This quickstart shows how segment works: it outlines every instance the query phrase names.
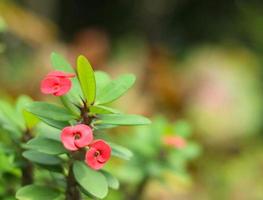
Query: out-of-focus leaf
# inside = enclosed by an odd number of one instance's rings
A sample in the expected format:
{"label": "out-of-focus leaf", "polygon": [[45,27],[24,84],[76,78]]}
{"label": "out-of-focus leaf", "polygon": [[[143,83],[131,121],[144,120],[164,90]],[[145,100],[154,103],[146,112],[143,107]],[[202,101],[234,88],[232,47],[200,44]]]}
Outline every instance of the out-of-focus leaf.
{"label": "out-of-focus leaf", "polygon": [[9,125],[14,127],[15,128],[19,128],[17,129],[23,130],[24,126],[23,125],[23,120],[22,122],[20,118],[17,118],[16,114],[15,109],[13,109],[11,105],[8,103],[4,101],[1,101],[0,99],[0,111],[4,116],[6,120],[4,121]]}
{"label": "out-of-focus leaf", "polygon": [[[51,59],[52,65],[56,70],[62,71],[70,73],[75,73],[74,69],[71,66],[66,60],[63,56],[57,53],[53,52],[51,55]],[[78,80],[77,77],[75,77],[71,79],[73,84],[71,89],[66,95],[70,102],[80,105],[82,104],[82,97],[81,99],[82,95],[83,97],[80,85]]]}
{"label": "out-of-focus leaf", "polygon": [[43,102],[35,102],[31,103],[26,106],[26,110],[31,113],[42,118],[49,119],[57,121],[68,121],[76,118],[77,117],[69,112],[69,111],[62,107],[56,105]]}
{"label": "out-of-focus leaf", "polygon": [[39,121],[39,119],[37,117],[25,110],[26,106],[32,102],[34,101],[29,97],[24,95],[23,95],[19,97],[16,104],[17,116],[25,123],[26,127],[30,129],[34,127]]}
{"label": "out-of-focus leaf", "polygon": [[101,172],[105,177],[108,183],[108,186],[113,189],[117,190],[119,187],[119,183],[118,179],[108,172],[104,170],[101,170]]}
{"label": "out-of-focus leaf", "polygon": [[117,99],[123,95],[128,89],[132,87],[132,86],[135,82],[136,78],[134,75],[130,74],[124,74],[126,75],[122,75],[115,80],[112,81],[105,86],[97,96],[96,100],[96,104],[106,104],[111,102]]}
{"label": "out-of-focus leaf", "polygon": [[100,115],[99,116],[100,124],[104,124],[121,125],[146,125],[151,123],[151,122],[148,118],[138,115],[119,114],[102,114]]}
{"label": "out-of-focus leaf", "polygon": [[33,150],[28,150],[24,152],[23,153],[22,155],[27,159],[31,161],[39,164],[48,165],[57,165],[63,162],[62,161],[59,157],[56,156],[43,153]]}
{"label": "out-of-focus leaf", "polygon": [[191,128],[190,124],[183,120],[181,120],[177,121],[174,125],[174,134],[180,135],[180,136],[184,137],[188,137],[190,136],[192,131]]}
{"label": "out-of-focus leaf", "polygon": [[102,173],[98,171],[93,170],[83,163],[84,162],[79,161],[75,161],[73,167],[74,177],[75,175],[76,180],[85,191],[93,196],[94,196],[101,199],[105,197],[107,197],[106,196],[108,192],[108,184],[106,179]]}
{"label": "out-of-focus leaf", "polygon": [[58,196],[59,198],[60,193],[59,191],[53,188],[51,188],[47,186],[28,185],[27,185],[19,189],[16,194],[16,198],[19,200],[55,200]]}
{"label": "out-of-focus leaf", "polygon": [[124,147],[113,143],[109,143],[110,146],[112,150],[111,154],[114,156],[127,160],[129,160],[133,155],[133,153],[128,149]]}
{"label": "out-of-focus leaf", "polygon": [[80,55],[77,60],[77,68],[78,76],[81,86],[84,96],[87,101],[88,105],[90,105],[94,102],[96,94],[96,84],[94,72],[89,62],[84,56]]}
{"label": "out-of-focus leaf", "polygon": [[37,123],[38,125],[39,120],[36,116],[29,112],[25,110],[24,109],[23,114],[24,118],[27,128],[32,129]]}
{"label": "out-of-focus leaf", "polygon": [[45,153],[47,154],[56,155],[66,153],[67,151],[63,146],[61,142],[47,138],[37,137],[38,138],[31,139],[31,140],[27,142],[26,146],[27,148],[36,150],[39,152]]}

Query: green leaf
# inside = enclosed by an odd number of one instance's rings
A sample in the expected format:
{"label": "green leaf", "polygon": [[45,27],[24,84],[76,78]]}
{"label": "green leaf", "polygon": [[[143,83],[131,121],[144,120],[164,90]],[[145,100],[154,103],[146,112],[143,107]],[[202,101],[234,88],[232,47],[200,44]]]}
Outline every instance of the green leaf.
{"label": "green leaf", "polygon": [[10,104],[9,106],[8,104],[8,109],[6,109],[6,108],[2,101],[0,101],[0,128],[1,128],[9,132],[11,137],[14,139],[21,137],[22,133],[22,131],[17,125],[10,117],[13,117],[8,115],[13,115]]}
{"label": "green leaf", "polygon": [[[71,73],[75,73],[74,69],[71,66],[67,60],[61,55],[57,53],[53,52],[51,55],[51,60],[53,68],[57,70],[66,72]],[[82,99],[81,97],[83,96],[82,93],[80,86],[80,84],[77,78],[77,77],[71,79],[73,84],[71,90],[65,95],[69,100],[70,102],[75,104],[80,105],[82,104]]]}
{"label": "green leaf", "polygon": [[70,73],[74,73],[74,70],[66,59],[61,55],[55,52],[52,52],[51,55],[51,59],[52,65],[56,70],[63,71]]}
{"label": "green leaf", "polygon": [[95,124],[97,125],[93,125],[94,129],[96,130],[109,129],[117,127],[117,125],[103,124]]}
{"label": "green leaf", "polygon": [[28,150],[24,152],[23,153],[22,155],[27,159],[31,161],[39,164],[48,165],[57,165],[63,162],[62,161],[59,157],[56,156],[43,153],[33,150]]}
{"label": "green leaf", "polygon": [[39,152],[45,153],[47,154],[56,155],[65,153],[68,151],[63,147],[62,143],[48,138],[37,137],[37,138],[32,139],[27,142],[26,146],[27,148],[36,150]]}
{"label": "green leaf", "polygon": [[84,162],[79,161],[75,161],[73,167],[74,177],[75,175],[76,180],[81,187],[91,195],[101,199],[105,197],[107,197],[106,196],[108,192],[108,184],[106,179],[103,174],[102,174],[98,171],[93,170],[83,163]]}
{"label": "green leaf", "polygon": [[109,143],[109,146],[110,144],[112,150],[111,154],[114,156],[127,160],[129,160],[133,155],[133,153],[128,149],[124,147],[113,143]]}
{"label": "green leaf", "polygon": [[65,96],[60,96],[60,99],[64,106],[73,114],[77,116],[80,116],[80,109],[74,105],[74,104],[70,99],[68,95],[63,95]]}
{"label": "green leaf", "polygon": [[26,109],[27,111],[41,118],[49,119],[57,121],[67,121],[77,118],[67,110],[64,108],[56,105],[43,102],[34,102],[30,104],[26,107]]}
{"label": "green leaf", "polygon": [[27,128],[31,129],[38,124],[39,120],[36,116],[29,112],[25,110],[23,111],[23,115],[26,125]]}
{"label": "green leaf", "polygon": [[96,114],[108,114],[119,113],[121,112],[117,110],[106,106],[101,105],[98,105],[94,106],[90,106],[90,112]]}
{"label": "green leaf", "polygon": [[78,76],[81,86],[84,96],[87,101],[87,102],[90,106],[94,102],[96,94],[96,84],[94,72],[89,62],[84,56],[80,55],[77,60],[77,70]]}
{"label": "green leaf", "polygon": [[108,172],[103,170],[101,170],[101,172],[105,177],[108,183],[108,186],[111,188],[116,190],[119,189],[119,183],[118,179]]}
{"label": "green leaf", "polygon": [[130,74],[124,74],[126,75],[122,75],[115,80],[112,81],[105,86],[97,96],[96,100],[96,104],[106,104],[111,102],[117,99],[123,95],[128,89],[132,87],[132,86],[135,82],[136,78],[134,75]]}
{"label": "green leaf", "polygon": [[26,105],[32,102],[32,99],[30,97],[23,95],[19,96],[19,97],[16,102],[16,116],[22,124],[22,127],[25,128],[26,126],[26,122],[24,116],[24,112],[26,112],[25,109]]}
{"label": "green leaf", "polygon": [[105,124],[120,125],[146,125],[151,123],[152,122],[148,119],[142,116],[138,115],[119,114],[118,114],[100,114],[102,115],[98,115],[100,122],[97,123],[101,124]]}
{"label": "green leaf", "polygon": [[95,71],[96,88],[96,93],[97,97],[99,93],[100,94],[102,89],[108,84],[111,80],[108,74],[102,71]]}
{"label": "green leaf", "polygon": [[55,200],[60,194],[61,193],[57,190],[56,189],[45,186],[29,185],[28,185],[19,189],[16,194],[16,199],[21,200]]}
{"label": "green leaf", "polygon": [[23,125],[23,121],[16,116],[16,113],[14,109],[13,110],[13,106],[8,103],[8,102],[0,100],[0,112],[4,115],[5,121],[8,125],[13,126],[13,128],[21,130],[24,128]]}
{"label": "green leaf", "polygon": [[57,129],[63,129],[65,127],[70,125],[68,122],[64,121],[59,121],[45,118],[41,117],[38,117],[41,121],[48,125],[53,127]]}

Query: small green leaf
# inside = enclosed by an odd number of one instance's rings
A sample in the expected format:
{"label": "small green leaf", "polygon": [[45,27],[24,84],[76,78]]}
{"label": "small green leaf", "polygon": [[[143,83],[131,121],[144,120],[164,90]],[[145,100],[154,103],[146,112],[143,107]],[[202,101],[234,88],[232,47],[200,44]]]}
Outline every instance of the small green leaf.
{"label": "small green leaf", "polygon": [[96,114],[108,114],[119,113],[121,112],[117,110],[106,106],[101,105],[98,105],[94,106],[90,106],[90,112]]}
{"label": "small green leaf", "polygon": [[63,162],[62,161],[59,157],[56,156],[43,153],[33,150],[28,150],[24,152],[23,153],[22,155],[27,159],[31,161],[39,164],[48,165],[57,165]]}
{"label": "small green leaf", "polygon": [[129,160],[133,155],[133,153],[128,149],[124,147],[113,143],[109,143],[110,147],[111,145],[112,153],[110,153],[114,156],[127,160]]}
{"label": "small green leaf", "polygon": [[102,71],[95,71],[96,88],[96,96],[101,93],[101,91],[111,80],[108,74]]}
{"label": "small green leaf", "polygon": [[101,170],[101,173],[105,176],[108,183],[108,186],[111,188],[116,190],[119,189],[119,183],[118,179],[108,172],[103,170]]}
{"label": "small green leaf", "polygon": [[130,89],[135,82],[136,78],[134,75],[130,74],[124,74],[126,75],[122,75],[115,80],[112,81],[107,84],[101,91],[97,96],[96,100],[96,104],[106,104],[111,102],[117,99],[123,95],[128,89]]}
{"label": "small green leaf", "polygon": [[83,163],[84,162],[79,161],[75,161],[73,167],[74,177],[75,175],[76,180],[81,187],[91,195],[101,199],[105,197],[107,197],[106,196],[108,192],[108,184],[106,179],[102,173],[101,175],[101,172],[93,170]]}
{"label": "small green leaf", "polygon": [[29,112],[25,110],[23,111],[23,115],[26,125],[27,128],[31,129],[38,124],[39,120],[36,116]]}
{"label": "small green leaf", "polygon": [[19,189],[16,194],[16,198],[19,200],[55,200],[60,194],[61,193],[57,190],[56,189],[45,186],[29,185],[28,185]]}
{"label": "small green leaf", "polygon": [[88,104],[90,105],[94,102],[96,94],[96,84],[94,72],[89,62],[84,56],[80,55],[77,60],[77,68],[78,76],[81,86],[83,92]]}
{"label": "small green leaf", "polygon": [[98,116],[101,121],[100,124],[104,124],[121,125],[146,125],[151,123],[151,121],[145,117],[138,115],[119,114],[118,114],[102,114]]}
{"label": "small green leaf", "polygon": [[49,119],[57,121],[67,121],[77,118],[67,110],[64,108],[56,105],[43,102],[34,102],[30,104],[26,107],[26,109],[27,111],[41,118]]}
{"label": "small green leaf", "polygon": [[48,154],[55,155],[66,153],[68,151],[63,147],[62,143],[48,138],[37,137],[37,138],[32,139],[27,142],[26,146],[27,148],[36,150],[36,151]]}

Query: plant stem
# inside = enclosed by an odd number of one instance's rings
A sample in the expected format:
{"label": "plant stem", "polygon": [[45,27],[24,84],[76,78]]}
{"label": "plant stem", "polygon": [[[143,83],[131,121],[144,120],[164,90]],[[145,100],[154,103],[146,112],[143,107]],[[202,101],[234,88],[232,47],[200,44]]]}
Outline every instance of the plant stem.
{"label": "plant stem", "polygon": [[29,161],[25,160],[25,164],[22,168],[22,178],[21,185],[23,186],[28,185],[33,183],[33,178],[34,180],[33,173],[33,166]]}
{"label": "plant stem", "polygon": [[138,185],[136,189],[132,195],[129,195],[131,196],[127,199],[132,200],[140,200],[144,199],[141,197],[143,197],[143,193],[147,185],[149,180],[149,176],[147,174],[141,181]]}
{"label": "plant stem", "polygon": [[83,101],[84,106],[80,109],[81,113],[82,123],[87,124],[85,125],[90,125],[90,124],[92,120],[92,118],[88,116],[89,109],[86,103],[86,102]]}
{"label": "plant stem", "polygon": [[[34,168],[32,163],[26,159],[22,157],[23,165],[21,168],[22,174],[21,185],[23,186],[28,185],[33,183],[34,176],[33,174]],[[32,134],[31,134],[30,130],[27,129],[24,134],[22,138],[22,142],[25,143],[31,139],[32,138]],[[21,148],[21,154],[23,150]]]}
{"label": "plant stem", "polygon": [[73,172],[73,166],[71,163],[69,167],[69,172],[67,178],[67,182],[66,195],[66,199],[64,200],[81,200],[81,196],[79,191],[77,187],[77,185]]}

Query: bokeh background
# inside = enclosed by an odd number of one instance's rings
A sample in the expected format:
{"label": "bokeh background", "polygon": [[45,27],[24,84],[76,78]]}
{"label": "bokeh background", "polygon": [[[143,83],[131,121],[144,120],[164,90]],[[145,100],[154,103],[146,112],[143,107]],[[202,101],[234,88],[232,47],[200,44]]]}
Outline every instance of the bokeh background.
{"label": "bokeh background", "polygon": [[[259,0],[155,0],[114,0],[110,1],[68,0],[47,0],[43,1],[25,0],[0,0],[0,98],[12,102],[21,94],[27,94],[36,100],[53,99],[40,94],[39,87],[40,80],[51,68],[49,56],[52,51],[64,54],[75,67],[75,57],[81,53],[89,59],[95,70],[103,70],[115,77],[120,74],[130,72],[137,75],[137,85],[115,105],[118,109],[128,112],[142,114],[152,117],[162,114],[168,121],[186,120],[192,127],[192,137],[202,148],[201,154],[187,166],[189,176],[187,180],[178,177],[169,179],[169,185],[151,180],[142,190],[143,199],[188,200],[263,200],[263,194],[263,100],[262,92],[263,80],[263,2]],[[122,191],[110,193],[109,199],[126,199],[121,195]],[[122,132],[129,132],[122,128],[116,135],[121,138]]]}

